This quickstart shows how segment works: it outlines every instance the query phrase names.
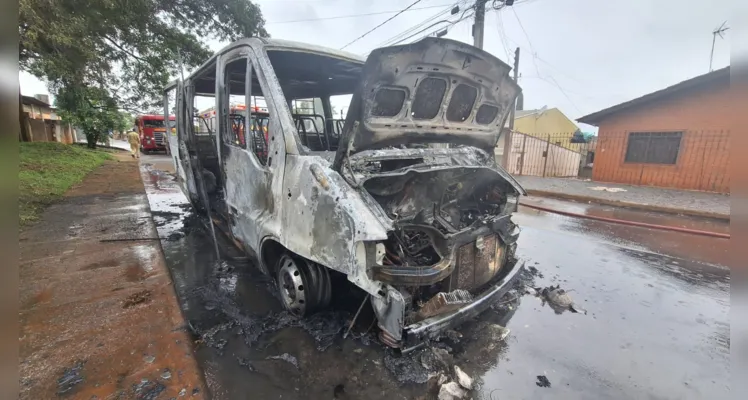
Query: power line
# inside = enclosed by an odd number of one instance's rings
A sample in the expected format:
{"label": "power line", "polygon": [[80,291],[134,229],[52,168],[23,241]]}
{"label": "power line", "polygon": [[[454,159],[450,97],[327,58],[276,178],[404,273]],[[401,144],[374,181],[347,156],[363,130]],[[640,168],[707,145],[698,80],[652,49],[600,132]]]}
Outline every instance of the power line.
{"label": "power line", "polygon": [[549,77],[552,82],[566,98],[571,104],[578,112],[582,113],[581,109],[579,108],[569,96],[566,92],[558,83],[553,76],[549,74]]}
{"label": "power line", "polygon": [[[466,16],[464,14],[472,8],[467,8],[463,13],[457,20],[452,21],[446,20],[439,21],[436,23],[440,23],[445,22],[450,24],[446,27],[437,29],[417,38],[417,39],[407,42],[412,43],[429,36],[437,34],[439,32],[447,30],[454,26],[458,23],[469,18],[473,17],[474,13]],[[392,43],[387,45],[390,46],[396,45],[406,41],[421,33],[437,24],[435,23],[419,31],[408,36],[402,38]],[[367,52],[362,56],[366,57],[372,52]],[[376,47],[382,47],[381,45]]]}
{"label": "power line", "polygon": [[510,58],[509,51],[507,46],[508,38],[506,35],[503,24],[503,19],[501,13],[497,12],[496,14],[497,22],[496,26],[502,46],[507,60]]}
{"label": "power line", "polygon": [[[532,50],[525,47],[521,45],[516,41],[512,39],[504,33],[504,36],[507,41],[515,44],[525,50],[531,53],[533,60],[538,61],[554,69],[561,74],[574,81],[581,85],[585,85],[586,84],[579,79],[566,72],[555,65],[546,60],[541,57],[536,53],[533,54]],[[533,1],[529,0],[527,1]]]}
{"label": "power line", "polygon": [[[396,41],[389,44],[390,45],[396,45],[401,43],[417,35],[418,35],[431,28],[438,24],[444,23],[448,23],[451,21],[446,20],[442,20],[434,23],[408,36],[402,38]],[[431,34],[426,35],[427,36]],[[441,30],[443,29],[438,29]]]}
{"label": "power line", "polygon": [[[539,77],[541,75],[537,66],[536,61],[539,61],[553,68],[572,79],[581,84],[585,84],[584,83],[570,75],[564,72],[560,69],[546,60],[542,59],[535,50],[530,38],[521,21],[517,13],[512,9],[513,12],[527,41],[529,46],[529,50],[532,56],[534,66]],[[518,43],[512,40],[507,36],[504,37],[509,41],[511,41],[521,47]],[[535,0],[527,0],[521,3],[515,3],[518,4],[525,4],[532,1],[537,1]]]}
{"label": "power line", "polygon": [[380,43],[375,47],[382,47],[389,44],[393,43],[411,33],[430,22],[435,20],[440,17],[450,12],[454,8],[467,3],[469,0],[462,0],[450,5],[446,8],[438,13],[427,18],[419,23],[404,31]]}
{"label": "power line", "polygon": [[[316,18],[293,20],[270,22],[266,22],[266,25],[275,24],[282,24],[304,22],[340,19],[350,18],[370,16],[388,14],[398,13],[402,13],[404,10],[389,10],[391,11],[386,11],[358,14],[336,16],[328,17]],[[448,5],[442,4],[440,5],[436,5],[412,8],[406,11],[413,11],[429,9],[443,7]]]}
{"label": "power line", "polygon": [[[549,72],[547,75],[548,79],[544,78],[540,72],[538,67],[536,61],[540,59],[535,51],[530,38],[521,21],[516,11],[512,7],[512,12],[517,20],[530,48],[530,52],[532,56],[533,62],[533,66],[536,68],[537,78],[549,83],[555,86],[569,102],[578,112],[582,113],[581,110],[561,86],[553,76]],[[547,61],[545,63],[551,65]],[[507,39],[509,38],[505,36]],[[500,12],[499,17],[500,19]]]}
{"label": "power line", "polygon": [[470,8],[466,8],[457,20],[452,21],[446,20],[439,21],[435,23],[430,26],[425,28],[418,32],[398,41],[392,44],[398,44],[407,40],[428,29],[432,27],[438,23],[444,22],[450,24],[446,27],[437,29],[425,35],[418,38],[410,43],[414,42],[442,31],[447,31],[458,23],[464,20],[473,17],[474,13],[467,16],[464,15],[473,8]]}
{"label": "power line", "polygon": [[396,14],[386,20],[365,33],[342,47],[341,46],[341,50],[345,49],[345,48],[366,36],[372,32],[385,24],[395,18],[415,5],[422,0],[417,0],[408,6]]}
{"label": "power line", "polygon": [[533,65],[536,70],[536,74],[540,75],[540,73],[537,64],[535,60],[536,56],[536,53],[533,46],[528,34],[523,25],[518,15],[514,9],[512,7],[512,11],[524,35],[527,40],[530,47],[531,53],[533,57]]}
{"label": "power line", "polygon": [[[440,28],[421,36],[414,40],[407,43],[412,43],[419,40],[424,38],[435,34],[441,31],[447,30],[452,27],[456,24],[464,20],[473,16],[473,13],[465,17],[463,11],[463,15],[458,19],[454,21],[444,20],[436,22],[439,23],[446,22],[450,24],[445,28]],[[388,46],[393,46],[401,43],[406,41],[423,32],[437,24],[435,23],[423,29],[410,35],[402,38],[392,43],[388,44]],[[362,56],[366,57],[372,52],[367,52]],[[378,48],[383,46],[377,46]]]}

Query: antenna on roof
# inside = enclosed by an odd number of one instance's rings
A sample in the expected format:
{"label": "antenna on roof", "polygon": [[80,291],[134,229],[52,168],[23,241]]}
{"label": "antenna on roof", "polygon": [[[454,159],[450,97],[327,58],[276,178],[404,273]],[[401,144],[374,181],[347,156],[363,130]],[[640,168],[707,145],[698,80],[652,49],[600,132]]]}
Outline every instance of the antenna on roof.
{"label": "antenna on roof", "polygon": [[724,38],[724,32],[725,32],[730,29],[729,27],[725,26],[727,21],[724,21],[721,25],[712,32],[713,36],[713,40],[712,44],[710,57],[709,72],[713,71],[712,65],[713,61],[714,47],[715,47],[716,37],[719,36],[720,38]]}

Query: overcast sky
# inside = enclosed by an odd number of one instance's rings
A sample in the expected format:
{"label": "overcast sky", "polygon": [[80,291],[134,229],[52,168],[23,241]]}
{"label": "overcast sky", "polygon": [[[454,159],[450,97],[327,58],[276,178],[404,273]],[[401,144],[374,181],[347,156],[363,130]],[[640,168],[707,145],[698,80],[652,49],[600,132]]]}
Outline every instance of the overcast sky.
{"label": "overcast sky", "polygon": [[[728,2],[666,0],[516,0],[515,6],[494,11],[489,0],[486,16],[484,48],[511,65],[514,50],[518,45],[521,49],[519,82],[525,94],[525,108],[557,107],[572,119],[642,95],[708,72],[713,30],[725,20],[730,25]],[[415,0],[381,0],[374,2],[363,0],[259,0],[268,31],[272,37],[306,42],[339,49],[408,5]],[[471,5],[473,1],[423,0],[409,10],[345,49],[354,53],[365,54],[382,43],[457,3]],[[732,30],[726,32],[724,39],[717,38],[714,54],[714,70],[729,65]],[[28,95],[47,92],[45,84],[25,73],[20,74],[21,93]],[[472,43],[470,18],[451,26],[446,37]],[[333,17],[375,13],[375,15],[329,19]],[[226,43],[210,42],[215,51]],[[454,21],[459,15],[449,17],[448,13],[432,22],[448,17]]]}

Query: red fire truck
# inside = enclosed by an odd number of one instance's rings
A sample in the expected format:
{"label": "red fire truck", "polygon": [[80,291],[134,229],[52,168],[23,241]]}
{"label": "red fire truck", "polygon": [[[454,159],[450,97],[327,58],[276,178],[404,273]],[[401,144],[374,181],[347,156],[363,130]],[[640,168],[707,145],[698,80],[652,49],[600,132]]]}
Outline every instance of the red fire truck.
{"label": "red fire truck", "polygon": [[[251,137],[253,144],[255,153],[261,158],[266,158],[268,134],[268,126],[269,116],[267,108],[263,107],[253,106],[251,116]],[[243,104],[231,104],[230,109],[229,120],[230,120],[232,139],[236,145],[246,148],[245,137],[245,126],[244,126],[247,107]],[[198,123],[197,134],[206,134],[209,132],[214,135],[218,125],[214,107],[199,112],[198,116],[205,122]]]}
{"label": "red fire truck", "polygon": [[[135,118],[135,122],[141,141],[141,152],[146,153],[153,151],[161,151],[168,152],[168,139],[167,128],[164,123],[164,115],[141,115]],[[175,117],[170,117],[169,130],[175,126]]]}

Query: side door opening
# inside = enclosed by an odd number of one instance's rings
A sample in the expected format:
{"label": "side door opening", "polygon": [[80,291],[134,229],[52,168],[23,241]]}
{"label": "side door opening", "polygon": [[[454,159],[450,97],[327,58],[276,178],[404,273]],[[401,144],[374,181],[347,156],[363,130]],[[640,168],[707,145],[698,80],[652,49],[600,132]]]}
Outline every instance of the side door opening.
{"label": "side door opening", "polygon": [[218,150],[224,207],[221,211],[227,232],[250,251],[259,243],[262,236],[262,222],[271,216],[274,206],[274,198],[271,186],[275,169],[284,161],[278,158],[277,151],[271,151],[269,131],[274,123],[272,107],[261,110],[258,103],[264,102],[264,84],[259,77],[253,61],[252,53],[248,47],[240,47],[222,55],[219,60],[217,94]]}

